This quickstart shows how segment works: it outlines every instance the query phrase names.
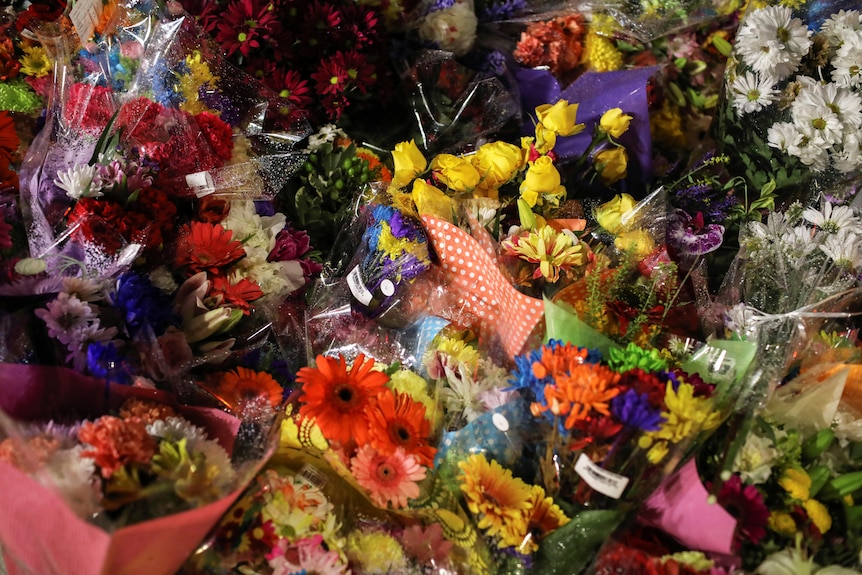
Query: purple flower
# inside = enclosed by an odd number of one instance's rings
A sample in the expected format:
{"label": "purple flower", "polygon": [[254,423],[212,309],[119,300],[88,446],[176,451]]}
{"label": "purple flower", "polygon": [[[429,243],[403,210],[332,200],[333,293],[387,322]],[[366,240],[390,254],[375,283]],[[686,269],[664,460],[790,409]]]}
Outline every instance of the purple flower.
{"label": "purple flower", "polygon": [[610,407],[611,413],[621,422],[628,427],[640,429],[644,431],[657,431],[664,420],[660,412],[651,405],[647,394],[641,394],[633,389],[630,389],[612,399]]}
{"label": "purple flower", "polygon": [[148,277],[137,272],[129,272],[122,275],[117,284],[117,289],[114,299],[114,304],[122,313],[127,325],[132,332],[136,332],[145,325],[150,325],[156,335],[161,335],[175,320],[172,311],[172,301],[171,297],[152,285]]}
{"label": "purple flower", "polygon": [[496,2],[488,5],[479,17],[481,23],[493,22],[497,22],[510,19],[525,9],[527,5],[526,0],[503,0],[500,2]]}
{"label": "purple flower", "polygon": [[724,226],[717,224],[704,224],[703,214],[700,212],[693,218],[683,210],[676,210],[668,216],[667,234],[671,245],[681,256],[695,256],[707,254],[717,249],[723,242]]}
{"label": "purple flower", "polygon": [[89,371],[93,376],[105,379],[122,384],[127,384],[131,382],[131,378],[124,364],[124,357],[113,341],[107,342],[93,342],[88,345],[87,350],[87,367]]}
{"label": "purple flower", "polygon": [[305,231],[296,231],[288,227],[286,227],[277,234],[275,246],[268,256],[268,261],[272,262],[283,261],[291,261],[299,259],[311,250],[310,242],[310,238]]}

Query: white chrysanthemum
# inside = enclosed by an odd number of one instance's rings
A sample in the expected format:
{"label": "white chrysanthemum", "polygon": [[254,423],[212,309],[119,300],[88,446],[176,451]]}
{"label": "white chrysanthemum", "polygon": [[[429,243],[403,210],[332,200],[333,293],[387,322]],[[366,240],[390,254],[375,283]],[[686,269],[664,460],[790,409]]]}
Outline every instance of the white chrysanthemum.
{"label": "white chrysanthemum", "polygon": [[451,7],[433,12],[425,16],[419,28],[419,35],[422,40],[436,44],[440,49],[450,51],[456,56],[463,56],[470,50],[475,40],[478,21],[471,1],[456,0]]}
{"label": "white chrysanthemum", "polygon": [[800,159],[803,164],[810,167],[812,171],[817,172],[824,171],[829,165],[829,156],[828,151],[831,146],[818,134],[810,135],[803,132],[803,137],[798,145],[789,146],[787,153]]}
{"label": "white chrysanthemum", "polygon": [[858,131],[845,133],[841,148],[832,158],[833,165],[839,172],[846,173],[853,172],[862,167],[862,130],[856,130]]}
{"label": "white chrysanthemum", "polygon": [[765,483],[770,477],[773,464],[778,461],[782,453],[775,448],[771,440],[756,433],[749,433],[742,448],[738,453],[734,465],[734,471],[739,472],[746,483],[755,484]]}
{"label": "white chrysanthemum", "polygon": [[793,106],[793,119],[794,123],[806,138],[818,142],[822,141],[825,149],[842,141],[844,127],[839,116],[830,108],[826,106]]}
{"label": "white chrysanthemum", "polygon": [[800,259],[805,257],[817,248],[817,244],[814,240],[814,234],[811,229],[806,226],[795,226],[787,231],[782,235],[780,245],[786,256],[791,259]]}
{"label": "white chrysanthemum", "polygon": [[811,44],[811,32],[800,19],[792,17],[791,8],[782,6],[772,6],[759,9],[746,16],[746,20],[740,28],[735,41],[736,50],[742,58],[743,62],[762,74],[770,74],[779,82],[794,72],[803,58],[807,53]]}
{"label": "white chrysanthemum", "polygon": [[81,452],[86,448],[82,445],[78,445],[70,449],[60,449],[53,454],[39,476],[40,483],[56,489],[73,511],[80,517],[88,519],[95,513],[99,511],[101,498],[100,481],[96,471],[94,459],[82,456]]}
{"label": "white chrysanthemum", "polygon": [[820,82],[808,77],[800,77],[800,89],[791,107],[791,111],[794,118],[810,115],[813,110],[821,110],[825,108],[835,114],[844,128],[856,129],[862,126],[862,97],[848,89],[840,87],[834,83]]}
{"label": "white chrysanthemum", "polygon": [[845,39],[831,61],[833,68],[831,75],[832,80],[838,85],[846,87],[858,88],[862,83],[862,32],[855,32]]}
{"label": "white chrysanthemum", "polygon": [[96,166],[84,165],[78,165],[66,170],[58,171],[54,184],[65,191],[67,196],[76,200],[85,197],[99,197],[103,195],[98,189],[91,190],[90,185],[96,173]]}
{"label": "white chrysanthemum", "polygon": [[840,47],[851,36],[862,31],[862,14],[857,10],[849,10],[851,11],[840,10],[839,12],[831,15],[821,26],[820,33],[825,36],[832,46]]}
{"label": "white chrysanthemum", "polygon": [[862,263],[862,244],[859,236],[851,232],[843,231],[838,233],[829,235],[820,247],[823,252],[832,259],[835,265],[851,270],[859,268]]}
{"label": "white chrysanthemum", "polygon": [[748,232],[757,238],[767,240],[771,242],[779,239],[789,228],[789,224],[784,213],[776,211],[771,211],[767,217],[766,223],[756,222],[749,222],[747,228]]}
{"label": "white chrysanthemum", "polygon": [[857,234],[862,233],[862,220],[857,216],[852,208],[848,206],[834,206],[831,202],[826,202],[821,210],[810,208],[804,210],[802,214],[803,218],[826,233],[833,234],[837,234],[842,231]]}
{"label": "white chrysanthemum", "polygon": [[184,438],[189,440],[198,439],[207,440],[206,431],[202,428],[196,426],[187,420],[181,417],[173,416],[157,420],[146,426],[147,433],[152,436],[174,441],[178,441]]}
{"label": "white chrysanthemum", "polygon": [[786,153],[792,148],[796,148],[802,143],[803,137],[802,133],[795,124],[787,122],[774,123],[768,130],[767,135],[767,141],[770,146],[778,149]]}
{"label": "white chrysanthemum", "polygon": [[737,76],[730,86],[733,97],[733,106],[738,109],[740,115],[759,111],[774,102],[778,93],[773,87],[772,80],[768,78],[764,78],[759,74],[747,71],[745,74]]}
{"label": "white chrysanthemum", "polygon": [[447,411],[456,419],[462,414],[468,424],[487,411],[480,397],[491,390],[486,380],[481,378],[478,380],[474,379],[471,368],[462,362],[452,365],[444,366],[447,383],[447,386],[442,388],[439,395]]}
{"label": "white chrysanthemum", "polygon": [[244,277],[256,283],[266,295],[284,296],[288,295],[305,284],[304,272],[299,261],[270,262],[253,260],[248,258],[244,258],[238,262],[231,280],[235,282]]}
{"label": "white chrysanthemum", "polygon": [[207,467],[213,470],[218,470],[217,475],[209,477],[213,485],[219,490],[225,493],[233,489],[233,484],[236,478],[236,472],[228,454],[224,448],[217,442],[213,440],[207,440],[198,438],[188,440],[187,444],[187,448],[190,453],[202,453],[205,457]]}

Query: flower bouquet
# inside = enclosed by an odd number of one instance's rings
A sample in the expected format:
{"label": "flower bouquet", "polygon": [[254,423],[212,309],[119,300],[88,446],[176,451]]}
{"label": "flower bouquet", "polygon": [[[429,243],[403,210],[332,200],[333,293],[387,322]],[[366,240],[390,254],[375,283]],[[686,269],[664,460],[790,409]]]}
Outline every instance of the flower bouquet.
{"label": "flower bouquet", "polygon": [[[134,573],[144,569],[152,573],[172,574],[238,495],[275,446],[266,433],[249,433],[249,424],[218,410],[178,406],[169,394],[140,388],[119,386],[83,376],[67,369],[5,364],[0,371],[3,440],[0,444],[0,473],[4,477],[3,514],[0,527],[9,573]],[[54,518],[48,524],[40,519],[48,515]],[[263,418],[256,425],[272,424]]]}
{"label": "flower bouquet", "polygon": [[858,151],[859,130],[862,123],[862,107],[854,46],[858,45],[860,14],[858,10],[844,10],[841,2],[804,2],[794,6],[772,3],[750,7],[742,20],[727,68],[725,101],[718,117],[720,143],[733,151],[733,173],[744,177],[753,190],[773,185],[784,206],[797,199],[807,204],[821,193],[845,194],[858,174],[861,162]]}

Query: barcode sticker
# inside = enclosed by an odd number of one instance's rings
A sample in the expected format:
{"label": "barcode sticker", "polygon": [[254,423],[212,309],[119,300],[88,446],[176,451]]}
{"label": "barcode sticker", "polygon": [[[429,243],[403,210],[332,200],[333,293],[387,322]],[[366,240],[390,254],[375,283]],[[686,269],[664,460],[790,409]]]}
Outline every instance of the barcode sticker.
{"label": "barcode sticker", "polygon": [[629,482],[629,478],[610,472],[596,465],[589,457],[582,453],[579,457],[574,468],[577,474],[594,490],[614,499],[619,499],[622,495]]}
{"label": "barcode sticker", "polygon": [[300,470],[298,474],[298,478],[313,487],[319,489],[325,485],[327,481],[326,475],[316,467],[310,464],[305,464]]}
{"label": "barcode sticker", "polygon": [[86,43],[92,38],[95,28],[101,17],[103,9],[103,5],[101,0],[77,0],[69,13],[70,18],[82,43]]}
{"label": "barcode sticker", "polygon": [[362,278],[359,266],[357,266],[348,274],[347,279],[348,285],[353,296],[361,303],[367,306],[372,301],[373,295],[367,288]]}

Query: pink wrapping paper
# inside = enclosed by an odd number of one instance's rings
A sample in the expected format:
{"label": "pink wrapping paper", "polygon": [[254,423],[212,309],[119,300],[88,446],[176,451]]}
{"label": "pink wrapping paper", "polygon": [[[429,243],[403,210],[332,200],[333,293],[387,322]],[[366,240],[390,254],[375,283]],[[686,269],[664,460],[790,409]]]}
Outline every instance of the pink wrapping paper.
{"label": "pink wrapping paper", "polygon": [[716,503],[712,504],[708,502],[709,494],[699,476],[695,461],[691,460],[679,470],[668,477],[646,501],[639,517],[642,522],[658,528],[673,536],[685,546],[691,549],[727,555],[733,555],[732,545],[737,522],[726,510]]}
{"label": "pink wrapping paper", "polygon": [[[239,495],[242,489],[206,506],[121,528],[110,534],[76,516],[57,493],[8,464],[0,462],[0,539],[7,557],[9,575],[172,575]],[[141,397],[171,404],[189,420],[204,428],[230,452],[239,423],[237,419],[221,411],[204,408],[177,407],[169,394],[152,390],[111,385],[64,368],[0,364],[0,407],[16,420],[42,420],[64,414],[73,414],[77,417],[96,417],[118,407],[127,397]]]}

